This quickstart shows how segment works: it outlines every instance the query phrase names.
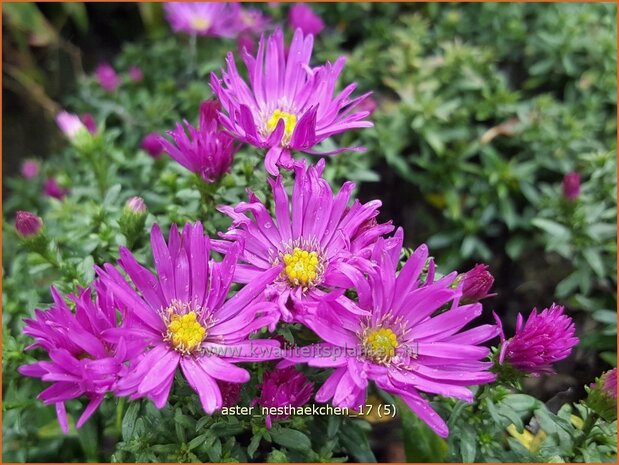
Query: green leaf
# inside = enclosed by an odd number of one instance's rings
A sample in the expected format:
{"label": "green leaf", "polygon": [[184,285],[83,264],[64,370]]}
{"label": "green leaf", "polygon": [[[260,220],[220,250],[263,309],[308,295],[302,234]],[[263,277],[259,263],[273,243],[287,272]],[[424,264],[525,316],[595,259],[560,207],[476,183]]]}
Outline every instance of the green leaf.
{"label": "green leaf", "polygon": [[448,449],[446,441],[433,432],[429,427],[412,412],[404,402],[398,401],[398,409],[402,418],[403,439],[407,462],[444,462],[447,456]]}
{"label": "green leaf", "polygon": [[532,224],[537,227],[543,230],[556,238],[567,239],[571,237],[570,231],[564,226],[554,221],[543,218],[536,218],[532,220]]}
{"label": "green leaf", "polygon": [[308,436],[301,432],[288,428],[282,428],[272,429],[270,433],[274,442],[282,446],[292,450],[306,451],[311,450],[311,442]]}
{"label": "green leaf", "polygon": [[123,440],[128,442],[132,437],[134,432],[136,420],[141,406],[139,401],[135,401],[130,404],[123,418],[121,431]]}

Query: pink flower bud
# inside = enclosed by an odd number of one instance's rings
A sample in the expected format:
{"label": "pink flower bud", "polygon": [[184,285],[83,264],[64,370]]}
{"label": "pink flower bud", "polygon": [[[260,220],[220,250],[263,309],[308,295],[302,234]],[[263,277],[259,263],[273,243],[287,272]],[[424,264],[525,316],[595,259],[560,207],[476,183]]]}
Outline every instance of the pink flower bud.
{"label": "pink flower bud", "polygon": [[126,208],[131,212],[137,214],[144,214],[147,210],[146,205],[143,199],[138,196],[134,196],[129,199],[126,204]]}
{"label": "pink flower bud", "polygon": [[91,134],[95,134],[97,131],[97,126],[93,116],[89,113],[85,113],[81,115],[80,119],[86,128]]}
{"label": "pink flower bud", "polygon": [[563,195],[568,201],[574,201],[579,197],[580,193],[580,174],[574,171],[569,173],[564,176],[562,185]]}
{"label": "pink flower bud", "polygon": [[95,71],[95,76],[101,86],[105,91],[109,92],[113,92],[117,89],[120,84],[120,80],[116,72],[110,64],[104,63],[98,66]]}
{"label": "pink flower bud", "polygon": [[26,238],[34,236],[38,234],[41,230],[43,224],[42,219],[30,212],[24,211],[17,211],[16,216],[15,223],[15,227],[18,234],[22,237]]}
{"label": "pink flower bud", "polygon": [[482,264],[476,264],[471,270],[463,274],[461,279],[463,284],[462,293],[462,298],[463,302],[475,302],[494,295],[488,293],[494,283],[494,278],[488,270],[488,265]]}
{"label": "pink flower bud", "polygon": [[69,190],[60,186],[54,178],[48,178],[45,182],[43,187],[43,191],[46,196],[55,198],[61,200],[68,194]]}

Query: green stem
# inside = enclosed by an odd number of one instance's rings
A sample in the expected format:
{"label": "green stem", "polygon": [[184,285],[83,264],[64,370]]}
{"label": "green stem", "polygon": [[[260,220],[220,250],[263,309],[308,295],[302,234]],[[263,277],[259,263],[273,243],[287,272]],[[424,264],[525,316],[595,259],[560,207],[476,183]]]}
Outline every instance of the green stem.
{"label": "green stem", "polygon": [[124,408],[126,401],[126,397],[120,397],[120,398],[117,405],[116,412],[116,427],[119,437],[122,433],[122,424],[124,413]]}
{"label": "green stem", "polygon": [[589,436],[599,417],[596,412],[590,411],[584,424],[582,430],[582,435],[577,438],[574,443],[574,448],[575,450],[582,446],[586,441]]}
{"label": "green stem", "polygon": [[194,33],[190,35],[189,45],[190,55],[189,74],[190,78],[193,77],[196,70],[197,56],[197,34]]}

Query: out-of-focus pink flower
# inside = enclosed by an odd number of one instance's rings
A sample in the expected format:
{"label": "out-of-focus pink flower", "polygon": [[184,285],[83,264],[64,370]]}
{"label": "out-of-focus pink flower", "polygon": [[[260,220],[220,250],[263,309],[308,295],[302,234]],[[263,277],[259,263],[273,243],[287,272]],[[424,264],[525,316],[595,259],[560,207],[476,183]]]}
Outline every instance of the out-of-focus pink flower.
{"label": "out-of-focus pink flower", "polygon": [[69,189],[63,188],[59,185],[55,178],[48,178],[45,182],[43,188],[44,193],[46,196],[55,198],[61,200],[69,193]]}
{"label": "out-of-focus pink flower", "polygon": [[314,12],[312,8],[305,4],[295,4],[290,8],[289,15],[289,23],[292,30],[299,28],[303,31],[304,34],[308,34],[317,35],[324,29],[325,25],[322,19]]}
{"label": "out-of-focus pink flower", "polygon": [[370,95],[360,103],[358,108],[362,111],[366,111],[371,115],[375,112],[378,107],[378,104],[374,98]]}
{"label": "out-of-focus pink flower", "polygon": [[95,71],[95,76],[102,88],[108,92],[113,92],[117,89],[120,84],[120,79],[113,67],[107,63],[103,63],[98,65]]}
{"label": "out-of-focus pink flower", "polygon": [[134,65],[129,68],[128,73],[132,81],[137,82],[142,82],[144,77],[143,73],[140,67]]}
{"label": "out-of-focus pink flower", "polygon": [[31,237],[36,235],[40,232],[43,225],[41,218],[30,212],[26,211],[17,211],[16,213],[15,226],[17,233],[22,237],[26,238]]}
{"label": "out-of-focus pink flower", "polygon": [[91,134],[95,134],[97,131],[97,127],[96,122],[92,114],[88,113],[85,113],[81,115],[80,119],[86,128]]}
{"label": "out-of-focus pink flower", "polygon": [[[262,383],[260,387],[261,392],[260,397],[254,401],[262,407],[300,407],[306,404],[311,398],[313,394],[313,385],[303,374],[293,367],[281,369],[276,369],[264,375]],[[290,415],[267,415],[265,418],[266,427],[270,429],[272,425],[272,420],[282,420],[288,418]]]}
{"label": "out-of-focus pink flower", "polygon": [[563,179],[562,186],[563,195],[567,200],[572,201],[576,200],[580,194],[580,185],[581,181],[580,174],[576,170],[565,175]]}
{"label": "out-of-focus pink flower", "polygon": [[237,37],[237,47],[240,54],[242,54],[244,49],[248,53],[252,54],[255,53],[256,41],[250,33],[244,32]]}
{"label": "out-of-focus pink flower", "polygon": [[270,18],[264,15],[260,10],[254,9],[247,9],[241,8],[239,14],[240,30],[257,34],[260,34],[266,30],[270,22]]}
{"label": "out-of-focus pink flower", "polygon": [[56,117],[56,123],[65,136],[74,144],[81,133],[88,133],[88,129],[82,120],[78,115],[62,111]]}
{"label": "out-of-focus pink flower", "polygon": [[229,382],[225,381],[218,381],[217,383],[221,391],[222,399],[222,407],[232,407],[238,405],[241,396],[242,384]]}
{"label": "out-of-focus pink flower", "polygon": [[238,34],[240,27],[239,15],[241,7],[238,3],[214,2],[171,2],[164,5],[166,17],[171,27],[174,32],[183,32],[192,35],[233,38]]}
{"label": "out-of-focus pink flower", "polygon": [[159,140],[160,137],[158,133],[153,132],[146,135],[142,140],[141,144],[141,148],[147,152],[151,157],[155,158],[159,158],[164,150]]}
{"label": "out-of-focus pink flower", "polygon": [[23,177],[27,179],[31,179],[37,176],[39,172],[39,163],[34,160],[29,159],[24,161],[21,167],[21,173]]}

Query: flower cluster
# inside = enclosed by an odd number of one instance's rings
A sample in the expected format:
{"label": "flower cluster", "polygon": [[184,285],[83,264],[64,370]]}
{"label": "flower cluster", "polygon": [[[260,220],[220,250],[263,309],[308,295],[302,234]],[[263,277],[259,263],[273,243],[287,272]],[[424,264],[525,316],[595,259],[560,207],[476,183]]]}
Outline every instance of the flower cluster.
{"label": "flower cluster", "polygon": [[[171,227],[167,239],[155,222],[150,237],[154,271],[143,266],[125,246],[119,250],[118,266],[106,262],[96,266],[96,282],[72,296],[75,312],[53,288],[54,306],[26,322],[25,333],[35,339],[33,346],[47,351],[50,359],[22,367],[20,373],[54,383],[39,396],[46,404],[55,404],[63,431],[68,428],[64,402],[84,395],[90,401],[76,426],[81,426],[108,394],[132,399],[147,398],[160,409],[166,404],[178,371],[196,393],[207,415],[239,400],[240,387],[252,377],[240,363],[279,361],[264,374],[255,403],[267,407],[302,406],[312,399],[354,409],[364,404],[370,384],[399,397],[440,436],[448,436],[447,423],[432,409],[428,395],[440,395],[473,402],[471,386],[493,382],[497,377],[486,342],[501,334],[500,361],[522,372],[536,375],[552,371],[552,364],[568,356],[576,342],[574,326],[561,307],[554,305],[539,314],[534,310],[525,325],[520,315],[515,336],[506,341],[501,325],[475,324],[494,281],[486,265],[478,265],[466,274],[449,273],[439,278],[426,245],[420,245],[402,264],[404,233],[389,221],[379,222],[379,199],[363,203],[352,195],[356,185],[348,181],[335,190],[323,175],[326,163],[322,158],[314,165],[292,159],[293,150],[316,154],[314,147],[326,138],[350,129],[370,127],[369,111],[358,109],[369,95],[350,98],[357,85],[353,83],[334,93],[345,58],[316,67],[310,66],[313,37],[296,28],[288,52],[281,29],[260,39],[255,57],[244,48],[241,54],[248,71],[249,85],[241,78],[231,53],[221,79],[213,73],[210,83],[217,100],[202,103],[198,128],[185,121],[164,137],[149,135],[141,144],[154,158],[164,149],[175,161],[212,184],[230,169],[239,142],[266,149],[265,166],[268,175],[268,200],[249,191],[247,201],[217,208],[231,219],[231,226],[214,238],[207,237],[200,222]],[[166,4],[172,29],[200,35],[227,36],[239,31],[264,29],[267,19],[236,4]],[[287,323],[299,324],[314,332],[319,343],[282,350],[275,329]],[[142,198],[134,197],[127,202],[120,224],[134,236],[142,231],[147,210]],[[60,114],[57,122],[70,141],[89,132],[77,115]],[[41,231],[42,221],[32,213],[20,212],[15,225],[22,240]],[[331,370],[314,395],[314,386],[294,364]],[[305,7],[291,10],[291,21],[315,30],[320,26]],[[109,69],[98,76],[112,81]],[[284,417],[267,417],[267,426]],[[293,177],[292,190],[287,189],[288,178]]]}

